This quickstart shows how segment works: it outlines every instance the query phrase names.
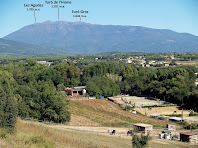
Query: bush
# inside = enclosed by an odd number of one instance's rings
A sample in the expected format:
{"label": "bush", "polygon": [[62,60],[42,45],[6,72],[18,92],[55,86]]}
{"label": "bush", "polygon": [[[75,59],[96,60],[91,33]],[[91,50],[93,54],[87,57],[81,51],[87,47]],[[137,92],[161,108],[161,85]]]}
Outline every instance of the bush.
{"label": "bush", "polygon": [[132,144],[133,148],[146,148],[148,145],[148,141],[152,138],[148,135],[145,135],[145,137],[142,133],[141,136],[135,135],[133,135],[132,142]]}
{"label": "bush", "polygon": [[4,129],[0,129],[0,138],[2,139],[6,139],[7,137],[7,131]]}
{"label": "bush", "polygon": [[64,91],[65,90],[65,86],[62,84],[58,84],[57,86],[57,90],[60,91]]}
{"label": "bush", "polygon": [[191,124],[185,125],[184,128],[187,129],[197,129],[198,128],[198,124],[192,123]]}
{"label": "bush", "polygon": [[196,113],[192,113],[192,112],[188,115],[191,116],[198,116],[198,114]]}

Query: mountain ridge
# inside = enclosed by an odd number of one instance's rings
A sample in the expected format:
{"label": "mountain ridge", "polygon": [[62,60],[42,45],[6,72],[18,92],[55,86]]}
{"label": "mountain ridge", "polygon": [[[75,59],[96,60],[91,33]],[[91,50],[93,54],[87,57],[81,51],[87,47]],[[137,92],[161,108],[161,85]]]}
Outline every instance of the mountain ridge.
{"label": "mountain ridge", "polygon": [[148,53],[153,52],[153,53],[164,52],[194,52],[198,51],[198,36],[193,35],[188,33],[178,33],[168,29],[156,29],[139,26],[108,25],[103,25],[86,23],[82,22],[50,21],[44,21],[46,22],[32,24],[24,27],[4,37],[3,39],[7,39],[45,47],[53,48],[55,53],[59,48],[65,53],[65,51],[83,53],[88,53],[109,52],[113,51],[128,52],[144,52]]}

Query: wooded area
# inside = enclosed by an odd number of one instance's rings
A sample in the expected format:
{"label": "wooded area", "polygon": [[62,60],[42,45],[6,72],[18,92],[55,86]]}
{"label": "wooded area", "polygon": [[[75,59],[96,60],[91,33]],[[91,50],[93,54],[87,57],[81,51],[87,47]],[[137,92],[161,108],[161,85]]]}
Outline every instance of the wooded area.
{"label": "wooded area", "polygon": [[[106,97],[115,96],[121,93],[125,94],[141,96],[149,96],[157,98],[181,105],[187,108],[197,110],[198,98],[198,89],[195,85],[195,80],[197,77],[195,74],[198,70],[195,66],[178,66],[163,68],[147,68],[121,62],[119,63],[111,61],[99,62],[76,63],[76,64],[69,62],[54,61],[50,67],[40,64],[36,61],[31,60],[26,63],[25,61],[13,62],[8,62],[10,63],[0,65],[0,93],[1,97],[0,110],[0,115],[2,119],[0,125],[2,127],[11,127],[11,129],[16,121],[17,115],[21,117],[29,118],[29,117],[41,120],[53,121],[59,123],[69,122],[70,118],[70,114],[68,110],[68,101],[65,96],[59,92],[67,87],[71,87],[85,85],[87,88],[88,95],[97,97],[102,96]],[[9,118],[10,122],[6,122]]]}

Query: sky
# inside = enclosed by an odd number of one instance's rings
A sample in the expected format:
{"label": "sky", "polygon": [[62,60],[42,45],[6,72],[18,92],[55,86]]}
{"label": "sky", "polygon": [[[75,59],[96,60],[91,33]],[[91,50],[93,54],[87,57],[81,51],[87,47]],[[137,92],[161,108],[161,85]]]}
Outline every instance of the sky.
{"label": "sky", "polygon": [[[198,0],[71,0],[72,4],[65,5],[65,8],[59,8],[59,20],[71,22],[80,21],[80,19],[73,17],[72,10],[81,10],[88,11],[87,18],[82,18],[82,21],[86,23],[98,24],[107,25],[117,25],[138,26],[142,26],[151,28],[162,29],[169,29],[177,32],[184,33],[190,33],[194,35],[198,36]],[[0,38],[1,38],[25,26],[35,23],[34,18],[34,12],[28,11],[24,6],[24,4],[44,4],[44,6],[39,12],[35,12],[36,19],[38,23],[41,23],[49,20],[52,21],[58,21],[58,9],[49,7],[51,5],[46,5],[44,0],[0,0]]]}

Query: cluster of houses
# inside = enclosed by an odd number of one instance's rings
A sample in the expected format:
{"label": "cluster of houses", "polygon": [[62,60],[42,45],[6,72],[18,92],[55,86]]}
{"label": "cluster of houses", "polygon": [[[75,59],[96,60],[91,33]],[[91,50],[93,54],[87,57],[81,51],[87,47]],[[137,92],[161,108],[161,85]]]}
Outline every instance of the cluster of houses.
{"label": "cluster of houses", "polygon": [[[126,59],[126,63],[130,64],[134,64],[138,63],[143,67],[162,67],[162,66],[166,67],[170,66],[170,61],[169,62],[167,61],[156,61],[152,60],[154,61],[149,61],[147,64],[146,59],[146,58],[142,56],[135,56],[133,57],[129,57]],[[170,60],[173,60],[175,59],[174,55],[170,55],[170,57],[168,56],[161,56],[163,57]]]}

